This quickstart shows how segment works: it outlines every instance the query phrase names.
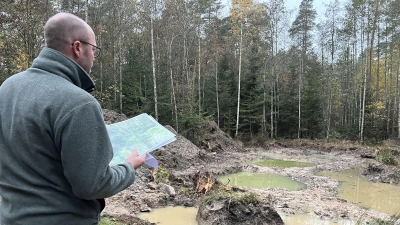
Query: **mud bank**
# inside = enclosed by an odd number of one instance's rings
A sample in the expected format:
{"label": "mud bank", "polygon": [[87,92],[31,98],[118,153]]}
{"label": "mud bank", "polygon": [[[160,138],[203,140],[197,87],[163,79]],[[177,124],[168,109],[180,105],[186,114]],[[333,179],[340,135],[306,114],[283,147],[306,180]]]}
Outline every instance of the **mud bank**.
{"label": "mud bank", "polygon": [[[362,157],[365,153],[366,149],[353,147],[329,147],[318,145],[307,145],[301,144],[297,147],[290,147],[277,143],[259,147],[243,148],[211,122],[210,127],[210,135],[205,142],[204,148],[199,148],[177,133],[177,141],[152,153],[158,159],[161,166],[169,175],[163,184],[155,184],[151,168],[144,166],[137,171],[137,180],[132,186],[120,193],[110,198],[106,199],[107,205],[104,211],[105,215],[112,216],[114,220],[120,221],[129,224],[149,224],[136,218],[137,213],[152,211],[150,210],[167,206],[179,206],[198,207],[201,200],[206,194],[202,193],[197,193],[193,179],[194,175],[199,172],[203,173],[208,172],[215,177],[236,172],[249,172],[272,173],[291,177],[295,180],[306,184],[308,188],[298,191],[287,191],[286,189],[274,188],[257,189],[253,188],[243,188],[247,191],[256,193],[263,202],[268,204],[280,212],[288,215],[299,214],[313,214],[323,218],[341,218],[353,220],[357,220],[361,218],[365,221],[374,218],[388,218],[389,215],[357,206],[337,197],[339,182],[328,177],[316,175],[321,171],[339,171],[356,167],[362,165],[366,166],[366,173],[359,175],[375,182],[391,182],[399,185],[400,179],[389,174],[398,174],[397,168],[380,165],[374,159]],[[262,167],[252,164],[252,161],[266,159],[276,159],[313,163],[317,166],[298,168]],[[367,171],[369,164],[383,169]],[[370,152],[375,150],[367,149]]]}

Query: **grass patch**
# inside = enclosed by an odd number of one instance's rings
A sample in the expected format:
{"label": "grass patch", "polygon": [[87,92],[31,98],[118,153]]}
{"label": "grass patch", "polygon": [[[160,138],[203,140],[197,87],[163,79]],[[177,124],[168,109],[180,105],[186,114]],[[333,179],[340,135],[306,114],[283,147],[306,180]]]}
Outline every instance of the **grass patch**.
{"label": "grass patch", "polygon": [[390,225],[395,225],[398,220],[399,222],[400,216],[400,214],[396,214],[398,215],[392,215],[390,219],[386,220],[379,218],[375,218],[371,221],[365,222],[362,218],[357,221],[356,225]]}
{"label": "grass patch", "polygon": [[201,205],[207,204],[213,200],[219,198],[232,199],[247,205],[250,204],[256,205],[260,203],[261,202],[257,194],[249,192],[243,193],[242,192],[226,191],[222,189],[218,189],[214,191],[213,192],[213,193],[209,195],[204,197],[201,202]]}
{"label": "grass patch", "polygon": [[394,154],[393,156],[392,150],[386,148],[381,150],[380,150],[377,156],[376,157],[377,161],[381,162],[387,165],[398,166],[399,164],[399,160]]}
{"label": "grass patch", "polygon": [[114,221],[111,219],[104,217],[102,217],[100,221],[99,225],[126,225],[126,224]]}
{"label": "grass patch", "polygon": [[180,188],[178,192],[178,193],[182,195],[188,193],[190,190],[187,188]]}
{"label": "grass patch", "polygon": [[112,215],[104,214],[103,214],[100,219],[99,225],[128,225],[132,224],[139,225],[151,225],[152,223],[146,220],[142,220],[136,217],[128,215],[116,215],[110,214]]}

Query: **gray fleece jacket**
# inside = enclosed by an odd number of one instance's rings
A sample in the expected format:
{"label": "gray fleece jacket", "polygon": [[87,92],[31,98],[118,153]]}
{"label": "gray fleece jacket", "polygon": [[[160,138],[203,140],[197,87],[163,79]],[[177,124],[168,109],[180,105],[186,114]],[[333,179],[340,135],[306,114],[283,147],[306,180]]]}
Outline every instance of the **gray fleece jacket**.
{"label": "gray fleece jacket", "polygon": [[109,197],[130,186],[135,181],[135,170],[129,163],[124,163],[110,167],[109,163],[113,155],[113,151],[103,119],[101,108],[97,100],[87,92],[94,90],[94,84],[88,75],[78,64],[59,52],[45,47],[33,62],[32,67],[7,79],[0,87],[0,194],[2,198],[0,205],[0,225],[48,225],[61,224],[81,225],[98,224],[101,207],[98,199]]}

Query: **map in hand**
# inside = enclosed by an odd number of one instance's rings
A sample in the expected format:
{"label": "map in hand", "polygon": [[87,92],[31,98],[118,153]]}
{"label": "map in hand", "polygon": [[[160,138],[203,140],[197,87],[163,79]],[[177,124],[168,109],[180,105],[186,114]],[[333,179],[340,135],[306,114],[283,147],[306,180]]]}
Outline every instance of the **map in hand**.
{"label": "map in hand", "polygon": [[111,166],[116,164],[125,162],[126,158],[131,154],[133,149],[137,149],[139,156],[146,154],[148,155],[145,163],[155,168],[154,163],[157,163],[155,159],[150,155],[148,153],[155,150],[176,140],[175,134],[170,131],[160,124],[152,117],[145,113],[144,113],[130,119],[120,122],[112,124],[106,126],[108,131],[112,146],[113,146],[114,154],[112,161],[110,163]]}

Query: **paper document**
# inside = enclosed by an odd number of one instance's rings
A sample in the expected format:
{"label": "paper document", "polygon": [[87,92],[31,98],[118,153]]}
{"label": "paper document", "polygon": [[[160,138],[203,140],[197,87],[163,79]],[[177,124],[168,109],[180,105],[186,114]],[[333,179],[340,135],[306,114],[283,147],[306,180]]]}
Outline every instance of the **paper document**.
{"label": "paper document", "polygon": [[110,165],[113,165],[125,162],[126,158],[130,155],[133,149],[137,149],[139,155],[148,154],[146,160],[145,164],[157,168],[158,164],[157,160],[148,153],[172,142],[176,140],[175,134],[170,131],[160,124],[152,117],[145,113],[144,113],[130,119],[120,122],[112,124],[106,126],[114,151],[114,155]]}

